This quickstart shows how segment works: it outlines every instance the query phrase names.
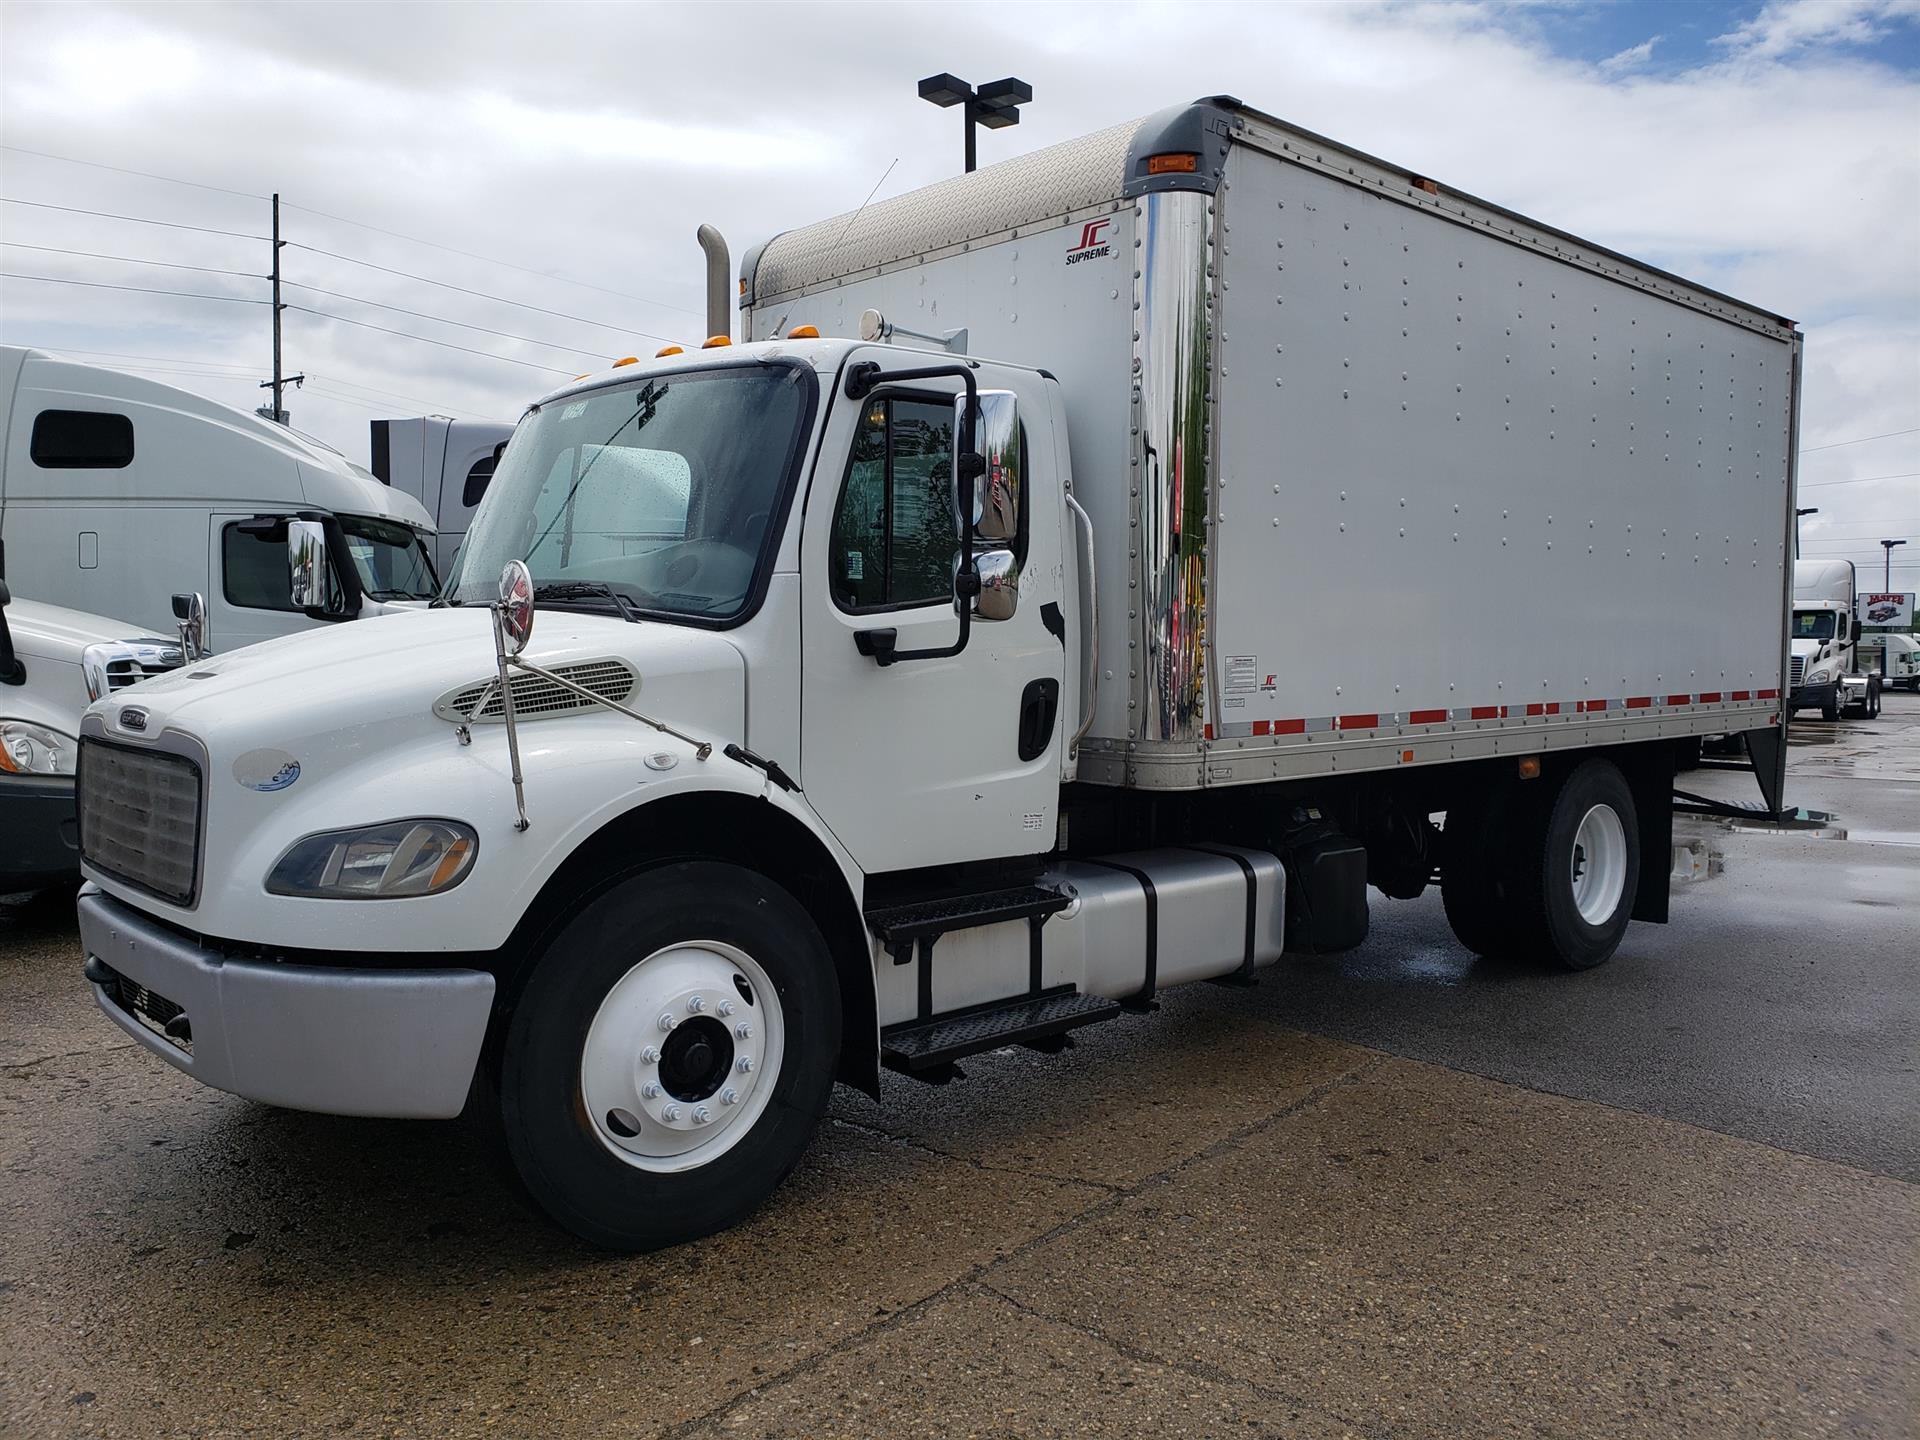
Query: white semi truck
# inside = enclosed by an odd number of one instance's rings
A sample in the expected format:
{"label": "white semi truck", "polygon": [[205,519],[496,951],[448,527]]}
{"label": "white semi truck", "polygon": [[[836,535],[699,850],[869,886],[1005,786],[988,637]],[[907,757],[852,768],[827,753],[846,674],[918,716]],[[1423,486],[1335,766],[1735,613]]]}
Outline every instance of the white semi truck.
{"label": "white semi truck", "polygon": [[337,628],[224,656],[88,713],[80,758],[86,975],[106,1016],[160,1057],[209,1084],[278,1105],[377,1116],[491,1115],[531,1193],[560,1224],[607,1247],[656,1247],[739,1222],[797,1162],[837,1078],[877,1095],[881,1067],[942,1079],[969,1055],[1015,1043],[1055,1049],[1078,1027],[1150,1010],[1160,989],[1193,981],[1286,983],[1283,955],[1347,950],[1368,934],[1368,888],[1408,898],[1438,880],[1456,934],[1476,952],[1582,969],[1610,958],[1631,919],[1666,919],[1674,752],[1699,733],[1742,733],[1771,806],[1778,809],[1800,335],[1789,322],[1217,98],[1051,148],[767,241],[740,275],[741,343],[729,343],[724,258],[710,278],[710,341],[564,385],[527,409],[473,522],[441,606],[374,626]]}
{"label": "white semi truck", "polygon": [[448,573],[513,427],[499,422],[460,420],[435,415],[370,421],[370,468],[374,478],[417,500],[434,520],[435,532],[431,542],[437,571]]}
{"label": "white semi truck", "polygon": [[[202,641],[224,651],[341,620],[373,617],[434,596],[433,525],[426,510],[324,445],[270,421],[157,381],[20,347],[0,346],[0,573],[18,596],[172,632],[174,596],[200,595]],[[327,585],[302,607],[291,599],[289,521],[318,526],[332,537]]]}
{"label": "white semi truck", "polygon": [[1857,578],[1853,562],[1841,560],[1801,560],[1794,564],[1794,592],[1790,619],[1789,714],[1804,708],[1818,708],[1823,719],[1837,720],[1843,711],[1864,718],[1879,716],[1882,676],[1864,662],[1859,649],[1863,625],[1857,613]]}

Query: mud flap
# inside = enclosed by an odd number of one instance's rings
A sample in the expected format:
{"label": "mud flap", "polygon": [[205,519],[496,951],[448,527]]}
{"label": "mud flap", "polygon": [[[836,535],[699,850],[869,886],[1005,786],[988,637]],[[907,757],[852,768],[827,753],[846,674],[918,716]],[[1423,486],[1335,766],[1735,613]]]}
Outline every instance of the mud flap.
{"label": "mud flap", "polygon": [[1631,752],[1612,756],[1621,766],[1633,798],[1637,821],[1640,864],[1631,919],[1664,924],[1669,920],[1669,895],[1672,865],[1673,810],[1672,793],[1674,769],[1672,748],[1665,744],[1644,744],[1631,747]]}

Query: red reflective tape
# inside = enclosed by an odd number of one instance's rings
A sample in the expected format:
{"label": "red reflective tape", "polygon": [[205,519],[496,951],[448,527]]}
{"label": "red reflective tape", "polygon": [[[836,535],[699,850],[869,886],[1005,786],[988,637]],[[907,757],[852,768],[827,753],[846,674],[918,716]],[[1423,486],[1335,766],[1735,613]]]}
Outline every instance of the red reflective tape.
{"label": "red reflective tape", "polygon": [[1629,697],[1625,703],[1628,708],[1649,708],[1653,703],[1653,697],[1647,696],[1640,697]]}
{"label": "red reflective tape", "polygon": [[1698,702],[1704,704],[1717,703],[1721,701],[1723,697],[1721,692],[1702,692],[1697,697]]}
{"label": "red reflective tape", "polygon": [[1272,730],[1275,735],[1305,733],[1306,725],[1305,719],[1285,719],[1272,722]]}
{"label": "red reflective tape", "polygon": [[1525,714],[1529,717],[1535,717],[1544,716],[1547,707],[1542,703],[1529,703],[1525,708]]}
{"label": "red reflective tape", "polygon": [[1684,695],[1670,695],[1665,699],[1668,706],[1683,706],[1691,704],[1691,696],[1682,694]]}
{"label": "red reflective tape", "polygon": [[1500,718],[1500,707],[1494,706],[1476,706],[1470,708],[1470,718],[1474,720],[1491,719]]}
{"label": "red reflective tape", "polygon": [[1203,735],[1206,740],[1210,740],[1214,738],[1214,732],[1211,724],[1206,724],[1203,728]]}
{"label": "red reflective tape", "polygon": [[1409,723],[1416,724],[1442,723],[1448,719],[1448,712],[1444,709],[1413,710],[1409,715]]}
{"label": "red reflective tape", "polygon": [[1751,691],[1737,690],[1730,693],[1730,699],[1736,702],[1749,701],[1752,697]]}
{"label": "red reflective tape", "polygon": [[1780,698],[1781,692],[1777,689],[1764,689],[1756,692],[1756,698],[1763,700],[1771,700]]}
{"label": "red reflective tape", "polygon": [[1550,715],[1556,715],[1560,713],[1561,707],[1559,702],[1549,702],[1545,707],[1546,713]]}
{"label": "red reflective tape", "polygon": [[1252,735],[1257,736],[1264,736],[1272,733],[1272,721],[1257,720],[1252,723]]}
{"label": "red reflective tape", "polygon": [[1376,713],[1366,714],[1343,715],[1337,718],[1336,724],[1338,729],[1378,728],[1380,716]]}

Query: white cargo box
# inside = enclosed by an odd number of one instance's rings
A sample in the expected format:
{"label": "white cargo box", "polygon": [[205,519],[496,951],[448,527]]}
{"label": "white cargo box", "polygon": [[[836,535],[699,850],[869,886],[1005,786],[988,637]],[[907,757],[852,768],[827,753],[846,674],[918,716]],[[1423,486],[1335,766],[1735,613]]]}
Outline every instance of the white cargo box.
{"label": "white cargo box", "polygon": [[747,256],[741,288],[747,338],[770,339],[801,323],[852,336],[869,307],[920,341],[1048,370],[1066,398],[1074,491],[1096,528],[1101,686],[1079,778],[1154,788],[1186,788],[1762,727],[1780,720],[1794,487],[1800,335],[1791,323],[1218,98],[1150,117],[777,237]]}

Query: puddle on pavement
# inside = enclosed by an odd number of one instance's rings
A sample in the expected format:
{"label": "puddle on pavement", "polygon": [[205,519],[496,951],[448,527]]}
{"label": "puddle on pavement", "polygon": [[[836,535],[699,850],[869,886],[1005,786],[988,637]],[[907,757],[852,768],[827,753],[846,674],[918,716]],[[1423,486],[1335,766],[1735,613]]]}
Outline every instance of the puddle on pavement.
{"label": "puddle on pavement", "polygon": [[1858,843],[1899,845],[1913,847],[1920,847],[1920,832],[1862,830],[1857,828],[1850,828],[1845,832],[1846,838]]}

